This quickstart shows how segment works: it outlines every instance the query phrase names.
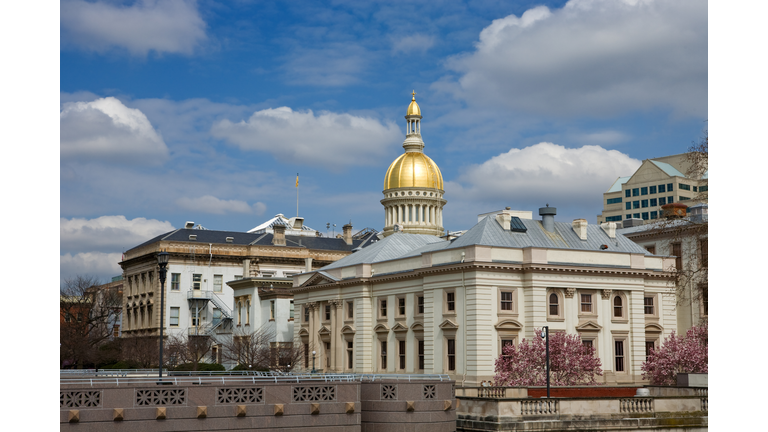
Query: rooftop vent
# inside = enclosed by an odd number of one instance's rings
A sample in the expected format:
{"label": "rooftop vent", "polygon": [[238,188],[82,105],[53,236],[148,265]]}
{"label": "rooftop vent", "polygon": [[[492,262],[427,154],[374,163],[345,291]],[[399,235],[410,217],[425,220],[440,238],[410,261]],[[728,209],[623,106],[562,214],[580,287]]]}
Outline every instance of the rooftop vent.
{"label": "rooftop vent", "polygon": [[550,207],[547,203],[545,208],[539,208],[539,215],[542,216],[542,224],[545,230],[549,232],[554,232],[554,217],[556,214],[556,207]]}
{"label": "rooftop vent", "polygon": [[197,240],[197,235],[192,234],[194,235],[189,235],[189,240],[193,241]]}
{"label": "rooftop vent", "polygon": [[226,242],[228,243],[232,243],[234,239],[233,237],[226,237]]}
{"label": "rooftop vent", "polygon": [[193,229],[194,227],[194,222],[192,221],[187,221],[185,224],[185,229]]}

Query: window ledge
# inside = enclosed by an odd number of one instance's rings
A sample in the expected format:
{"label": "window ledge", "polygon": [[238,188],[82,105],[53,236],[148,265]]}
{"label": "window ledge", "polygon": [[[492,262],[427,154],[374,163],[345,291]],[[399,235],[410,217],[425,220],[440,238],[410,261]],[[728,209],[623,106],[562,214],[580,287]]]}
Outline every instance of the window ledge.
{"label": "window ledge", "polygon": [[445,318],[446,317],[451,317],[455,318],[456,317],[456,313],[453,311],[451,312],[445,312],[441,315]]}
{"label": "window ledge", "polygon": [[547,317],[547,321],[550,322],[563,322],[566,320],[562,317]]}
{"label": "window ledge", "polygon": [[611,323],[623,324],[627,324],[629,322],[628,319],[624,318],[619,318],[621,319],[616,318],[618,319],[611,319]]}

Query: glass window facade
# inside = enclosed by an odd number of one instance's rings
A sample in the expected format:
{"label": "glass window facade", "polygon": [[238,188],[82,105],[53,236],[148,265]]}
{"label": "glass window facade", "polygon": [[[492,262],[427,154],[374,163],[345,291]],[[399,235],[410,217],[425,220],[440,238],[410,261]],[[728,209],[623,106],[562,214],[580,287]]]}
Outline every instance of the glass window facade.
{"label": "glass window facade", "polygon": [[647,199],[641,201],[641,207],[643,208],[647,208],[649,203]]}
{"label": "glass window facade", "polygon": [[633,209],[641,208],[640,207],[640,201],[633,201]]}
{"label": "glass window facade", "polygon": [[663,193],[666,192],[666,189],[664,184],[660,184],[662,185],[658,185],[658,191],[659,193]]}
{"label": "glass window facade", "polygon": [[631,191],[632,190],[629,189],[625,190],[625,197],[631,197]]}
{"label": "glass window facade", "polygon": [[632,196],[639,196],[639,188],[633,188],[632,191]]}
{"label": "glass window facade", "polygon": [[659,204],[657,204],[657,199],[655,198],[649,200],[650,207],[655,207]]}
{"label": "glass window facade", "polygon": [[648,193],[648,187],[642,187],[641,190],[641,195],[647,195]]}
{"label": "glass window facade", "polygon": [[650,186],[649,189],[649,193],[652,194],[656,194],[657,192],[657,186]]}
{"label": "glass window facade", "polygon": [[622,202],[622,198],[620,197],[616,198],[612,198],[607,200],[607,204],[611,204],[620,203]]}

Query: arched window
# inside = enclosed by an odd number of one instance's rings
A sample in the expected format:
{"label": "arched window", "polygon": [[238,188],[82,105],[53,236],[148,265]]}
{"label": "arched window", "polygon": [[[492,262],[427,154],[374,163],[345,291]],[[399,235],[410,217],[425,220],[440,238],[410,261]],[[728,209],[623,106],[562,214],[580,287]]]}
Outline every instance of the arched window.
{"label": "arched window", "polygon": [[549,297],[549,314],[555,316],[559,315],[559,301],[558,297],[556,293],[551,293]]}
{"label": "arched window", "polygon": [[616,295],[614,298],[613,304],[614,308],[614,317],[619,317],[619,318],[623,316],[623,302],[621,296]]}

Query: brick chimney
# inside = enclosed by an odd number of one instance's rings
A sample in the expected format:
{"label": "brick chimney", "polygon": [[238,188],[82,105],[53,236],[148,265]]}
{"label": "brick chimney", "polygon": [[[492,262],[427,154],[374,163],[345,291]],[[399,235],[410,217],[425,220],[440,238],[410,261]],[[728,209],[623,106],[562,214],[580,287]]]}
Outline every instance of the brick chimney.
{"label": "brick chimney", "polygon": [[345,242],[348,246],[353,244],[352,237],[352,227],[351,223],[349,224],[345,224],[343,227],[343,238]]}
{"label": "brick chimney", "polygon": [[600,225],[602,229],[606,232],[609,237],[610,238],[615,239],[616,237],[616,223],[614,222],[605,222]]}
{"label": "brick chimney", "polygon": [[285,246],[286,242],[285,233],[286,229],[285,225],[280,224],[276,224],[272,227],[274,232],[273,235],[272,244],[276,246]]}
{"label": "brick chimney", "polygon": [[578,235],[581,240],[587,240],[587,229],[588,223],[586,219],[574,219],[572,223],[572,227],[574,232]]}

